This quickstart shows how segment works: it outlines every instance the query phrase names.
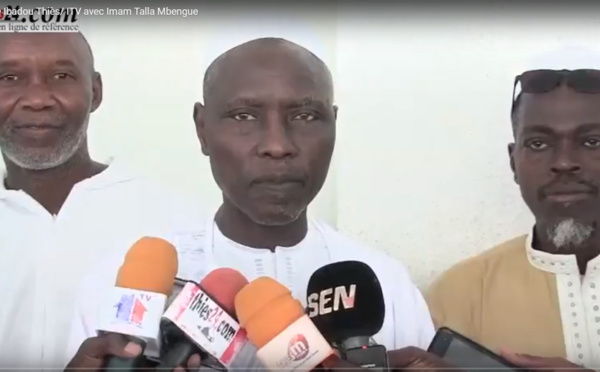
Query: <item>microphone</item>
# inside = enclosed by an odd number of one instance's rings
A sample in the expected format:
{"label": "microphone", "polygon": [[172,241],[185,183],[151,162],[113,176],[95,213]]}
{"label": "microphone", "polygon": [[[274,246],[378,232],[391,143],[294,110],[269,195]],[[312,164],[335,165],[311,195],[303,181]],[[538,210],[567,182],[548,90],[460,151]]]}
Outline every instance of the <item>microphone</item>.
{"label": "microphone", "polygon": [[324,337],[338,348],[343,359],[355,365],[379,371],[387,371],[388,367],[387,351],[384,345],[373,344],[371,337],[381,330],[385,315],[385,305],[381,286],[376,275],[370,267],[363,262],[353,261],[344,261],[323,266],[313,273],[307,287],[307,295],[308,315]]}
{"label": "microphone", "polygon": [[268,277],[260,277],[246,285],[235,297],[235,307],[241,326],[246,329],[248,340],[258,349],[256,356],[266,368],[272,371],[286,370],[291,371],[303,371],[313,369],[333,353],[332,349],[306,314],[300,302],[292,298],[290,291],[280,283]]}
{"label": "microphone", "polygon": [[246,332],[240,327],[235,316],[234,307],[234,299],[236,295],[248,282],[246,278],[237,271],[229,268],[220,268],[210,272],[199,284],[192,282],[187,282],[179,294],[172,302],[163,316],[162,325],[163,354],[158,368],[171,371],[180,366],[184,366],[190,356],[198,353],[201,357],[201,364],[206,367],[225,372],[240,349],[246,342]]}
{"label": "microphone", "polygon": [[144,355],[158,355],[159,348],[160,320],[175,281],[178,268],[177,252],[174,246],[162,239],[145,237],[136,242],[129,250],[117,275],[116,285],[106,295],[106,307],[102,307],[99,312],[100,317],[97,330],[99,334],[106,332],[123,334],[142,347],[143,352],[137,358],[129,358],[111,357],[107,359],[105,369],[133,370],[141,367],[144,360]]}

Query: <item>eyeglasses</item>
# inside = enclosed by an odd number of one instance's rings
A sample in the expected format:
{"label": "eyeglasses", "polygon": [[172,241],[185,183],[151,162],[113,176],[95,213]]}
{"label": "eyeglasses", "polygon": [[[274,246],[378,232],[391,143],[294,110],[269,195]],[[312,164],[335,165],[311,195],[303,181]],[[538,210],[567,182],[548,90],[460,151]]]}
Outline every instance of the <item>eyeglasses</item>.
{"label": "eyeglasses", "polygon": [[[511,113],[513,113],[515,108],[515,104],[521,93],[527,93],[538,94],[550,92],[564,82],[570,88],[578,92],[591,94],[600,93],[600,70],[590,69],[568,70],[535,70],[527,71],[515,78],[513,89]],[[520,84],[520,92],[516,91]]]}

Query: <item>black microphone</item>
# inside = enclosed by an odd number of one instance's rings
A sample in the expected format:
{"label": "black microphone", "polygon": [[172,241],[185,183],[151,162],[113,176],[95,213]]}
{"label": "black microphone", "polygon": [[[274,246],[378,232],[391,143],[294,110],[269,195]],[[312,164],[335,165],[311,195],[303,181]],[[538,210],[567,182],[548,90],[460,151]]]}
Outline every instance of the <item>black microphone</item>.
{"label": "black microphone", "polygon": [[307,289],[307,295],[308,315],[324,337],[340,351],[342,359],[360,367],[382,372],[388,370],[388,360],[386,346],[373,344],[371,337],[380,331],[384,321],[385,313],[385,305],[381,286],[375,273],[367,264],[357,261],[345,261],[327,265],[314,272],[309,281]]}

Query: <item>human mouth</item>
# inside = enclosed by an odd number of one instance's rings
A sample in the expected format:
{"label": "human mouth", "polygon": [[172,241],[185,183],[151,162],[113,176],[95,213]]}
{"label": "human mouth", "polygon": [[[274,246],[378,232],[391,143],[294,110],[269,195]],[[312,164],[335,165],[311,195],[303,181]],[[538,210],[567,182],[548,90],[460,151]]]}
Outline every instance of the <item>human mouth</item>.
{"label": "human mouth", "polygon": [[261,189],[266,191],[279,192],[277,193],[293,191],[298,189],[302,187],[302,183],[297,181],[281,181],[279,182],[262,182],[255,184]]}
{"label": "human mouth", "polygon": [[271,175],[259,177],[254,179],[252,183],[259,185],[276,186],[280,185],[297,184],[304,184],[304,177],[298,174],[285,173],[287,174],[281,174]]}
{"label": "human mouth", "polygon": [[569,203],[576,202],[588,199],[592,197],[592,194],[589,192],[573,192],[569,193],[556,193],[547,195],[547,199],[554,202],[561,203]]}
{"label": "human mouth", "polygon": [[277,175],[272,175],[260,177],[253,181],[253,187],[262,194],[280,196],[278,197],[289,195],[300,191],[304,185],[304,179],[298,175],[286,174],[279,174]]}
{"label": "human mouth", "polygon": [[36,139],[40,138],[44,138],[54,134],[58,132],[61,128],[60,126],[44,124],[27,124],[25,125],[18,125],[14,127],[14,131],[22,136]]}
{"label": "human mouth", "polygon": [[555,202],[564,203],[568,203],[580,201],[590,198],[594,195],[594,191],[589,188],[582,185],[575,185],[571,186],[566,186],[558,188],[554,188],[546,192],[546,197],[550,200]]}

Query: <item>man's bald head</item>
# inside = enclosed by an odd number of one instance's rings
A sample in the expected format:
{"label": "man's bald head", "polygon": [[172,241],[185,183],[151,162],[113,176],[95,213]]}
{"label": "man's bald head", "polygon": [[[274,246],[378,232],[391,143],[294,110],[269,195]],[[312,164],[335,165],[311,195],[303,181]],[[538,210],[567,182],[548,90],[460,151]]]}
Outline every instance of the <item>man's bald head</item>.
{"label": "man's bald head", "polygon": [[23,42],[27,42],[27,38],[33,39],[34,38],[42,38],[47,37],[55,39],[60,39],[62,43],[69,45],[82,62],[92,74],[95,72],[95,62],[91,46],[85,37],[80,31],[76,33],[43,33],[39,34],[21,33],[0,33],[0,43],[13,39],[22,38]]}
{"label": "man's bald head", "polygon": [[84,49],[85,48],[87,55],[88,61],[88,65],[93,73],[94,71],[95,73],[95,61],[92,49],[86,37],[80,32],[79,32],[75,35],[77,35],[83,44]]}
{"label": "man's bald head", "polygon": [[252,40],[237,46],[222,54],[211,63],[205,72],[203,86],[203,93],[205,104],[209,100],[214,87],[219,85],[222,79],[226,79],[231,76],[230,72],[232,69],[249,68],[258,64],[275,63],[293,63],[305,68],[309,69],[315,80],[323,84],[323,88],[331,95],[331,100],[333,100],[333,81],[331,73],[329,69],[323,61],[309,50],[299,45],[284,39],[278,38],[261,38]]}

